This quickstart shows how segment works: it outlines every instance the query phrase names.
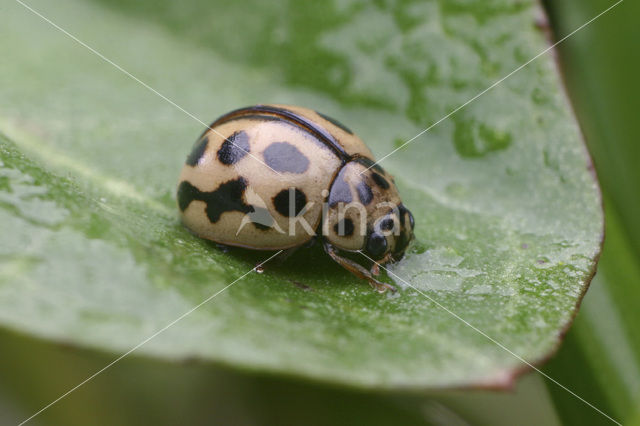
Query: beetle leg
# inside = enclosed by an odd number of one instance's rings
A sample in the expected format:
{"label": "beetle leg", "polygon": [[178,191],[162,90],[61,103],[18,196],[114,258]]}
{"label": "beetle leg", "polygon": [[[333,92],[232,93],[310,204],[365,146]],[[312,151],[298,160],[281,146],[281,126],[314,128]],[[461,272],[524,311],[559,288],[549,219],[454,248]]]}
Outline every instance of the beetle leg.
{"label": "beetle leg", "polygon": [[384,258],[378,261],[373,262],[373,266],[372,264],[370,271],[374,276],[378,276],[380,271],[380,265],[386,264],[394,261],[392,257],[390,252]]}
{"label": "beetle leg", "polygon": [[375,288],[378,292],[383,293],[388,290],[395,292],[396,288],[389,284],[381,282],[374,277],[370,271],[353,261],[337,254],[335,249],[328,243],[324,242],[324,248],[327,254],[336,262],[356,276],[362,279],[366,279],[374,289]]}
{"label": "beetle leg", "polygon": [[379,264],[374,262],[370,270],[371,274],[375,276],[378,276],[380,271]]}

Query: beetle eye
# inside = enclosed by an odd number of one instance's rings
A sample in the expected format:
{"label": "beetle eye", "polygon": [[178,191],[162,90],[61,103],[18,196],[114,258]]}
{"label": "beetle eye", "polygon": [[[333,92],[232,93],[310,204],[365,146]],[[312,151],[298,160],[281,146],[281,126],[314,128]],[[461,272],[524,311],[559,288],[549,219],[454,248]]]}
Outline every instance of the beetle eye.
{"label": "beetle eye", "polygon": [[374,232],[369,237],[367,241],[366,249],[368,254],[375,259],[379,259],[383,256],[387,249],[387,242],[386,238],[382,235],[378,233]]}

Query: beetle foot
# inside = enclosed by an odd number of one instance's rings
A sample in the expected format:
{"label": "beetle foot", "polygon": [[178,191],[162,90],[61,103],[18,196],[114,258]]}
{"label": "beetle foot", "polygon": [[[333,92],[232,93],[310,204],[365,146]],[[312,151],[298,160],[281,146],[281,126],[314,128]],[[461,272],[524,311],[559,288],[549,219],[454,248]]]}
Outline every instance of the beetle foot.
{"label": "beetle foot", "polygon": [[327,254],[336,262],[359,278],[367,280],[372,287],[380,293],[385,293],[388,289],[395,293],[397,289],[393,286],[382,282],[378,280],[373,276],[372,272],[352,260],[348,259],[337,254],[335,248],[328,243],[324,241],[324,248]]}
{"label": "beetle foot", "polygon": [[374,263],[370,270],[371,274],[375,276],[378,276],[380,272],[380,267],[378,263]]}
{"label": "beetle foot", "polygon": [[391,293],[395,293],[397,290],[394,286],[377,280],[373,278],[371,278],[368,280],[371,286],[378,292],[382,294],[386,292],[387,291],[391,291]]}

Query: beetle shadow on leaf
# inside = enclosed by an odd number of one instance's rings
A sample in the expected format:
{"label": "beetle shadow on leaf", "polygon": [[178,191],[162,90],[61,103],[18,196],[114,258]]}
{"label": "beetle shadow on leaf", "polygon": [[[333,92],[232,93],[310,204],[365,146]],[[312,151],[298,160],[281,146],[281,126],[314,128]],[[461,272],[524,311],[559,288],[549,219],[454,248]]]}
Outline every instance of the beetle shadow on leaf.
{"label": "beetle shadow on leaf", "polygon": [[[261,269],[264,274],[290,286],[294,281],[310,287],[309,282],[323,281],[332,286],[352,285],[354,281],[358,282],[362,281],[353,276],[330,258],[324,251],[321,244],[316,243],[296,248],[291,254],[285,251],[264,265]],[[256,250],[223,245],[210,241],[206,241],[206,245],[212,250],[219,251],[251,265],[258,265],[273,255],[276,251]]]}

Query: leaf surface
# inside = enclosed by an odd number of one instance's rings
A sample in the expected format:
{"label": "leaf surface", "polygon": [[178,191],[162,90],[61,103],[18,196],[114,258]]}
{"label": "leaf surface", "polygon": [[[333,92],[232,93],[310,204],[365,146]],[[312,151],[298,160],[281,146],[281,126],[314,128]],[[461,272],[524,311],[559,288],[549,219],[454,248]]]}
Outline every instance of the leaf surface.
{"label": "leaf surface", "polygon": [[[0,324],[26,333],[120,353],[132,348],[247,272],[272,253],[222,250],[189,234],[178,222],[174,193],[180,168],[202,126],[230,109],[262,102],[305,105],[339,119],[357,132],[381,158],[546,48],[548,43],[534,23],[540,12],[535,1],[402,2],[394,6],[355,1],[315,6],[308,2],[273,2],[213,7],[198,1],[177,11],[171,2],[84,2],[64,0],[54,6],[38,0],[29,5],[193,115],[194,119],[14,2],[4,6],[0,36],[0,75],[0,161]],[[572,318],[594,270],[602,235],[600,196],[580,134],[561,87],[552,57],[543,56],[382,162],[395,176],[404,201],[416,217],[416,240],[407,256],[392,271],[429,297],[405,286],[395,295],[381,296],[332,262],[318,247],[300,251],[285,261],[268,263],[263,274],[251,273],[137,350],[141,354],[173,359],[200,358],[241,368],[283,374],[365,388],[434,388],[468,386],[508,386],[524,364],[469,325],[478,329],[529,362],[539,362],[553,351]]]}

